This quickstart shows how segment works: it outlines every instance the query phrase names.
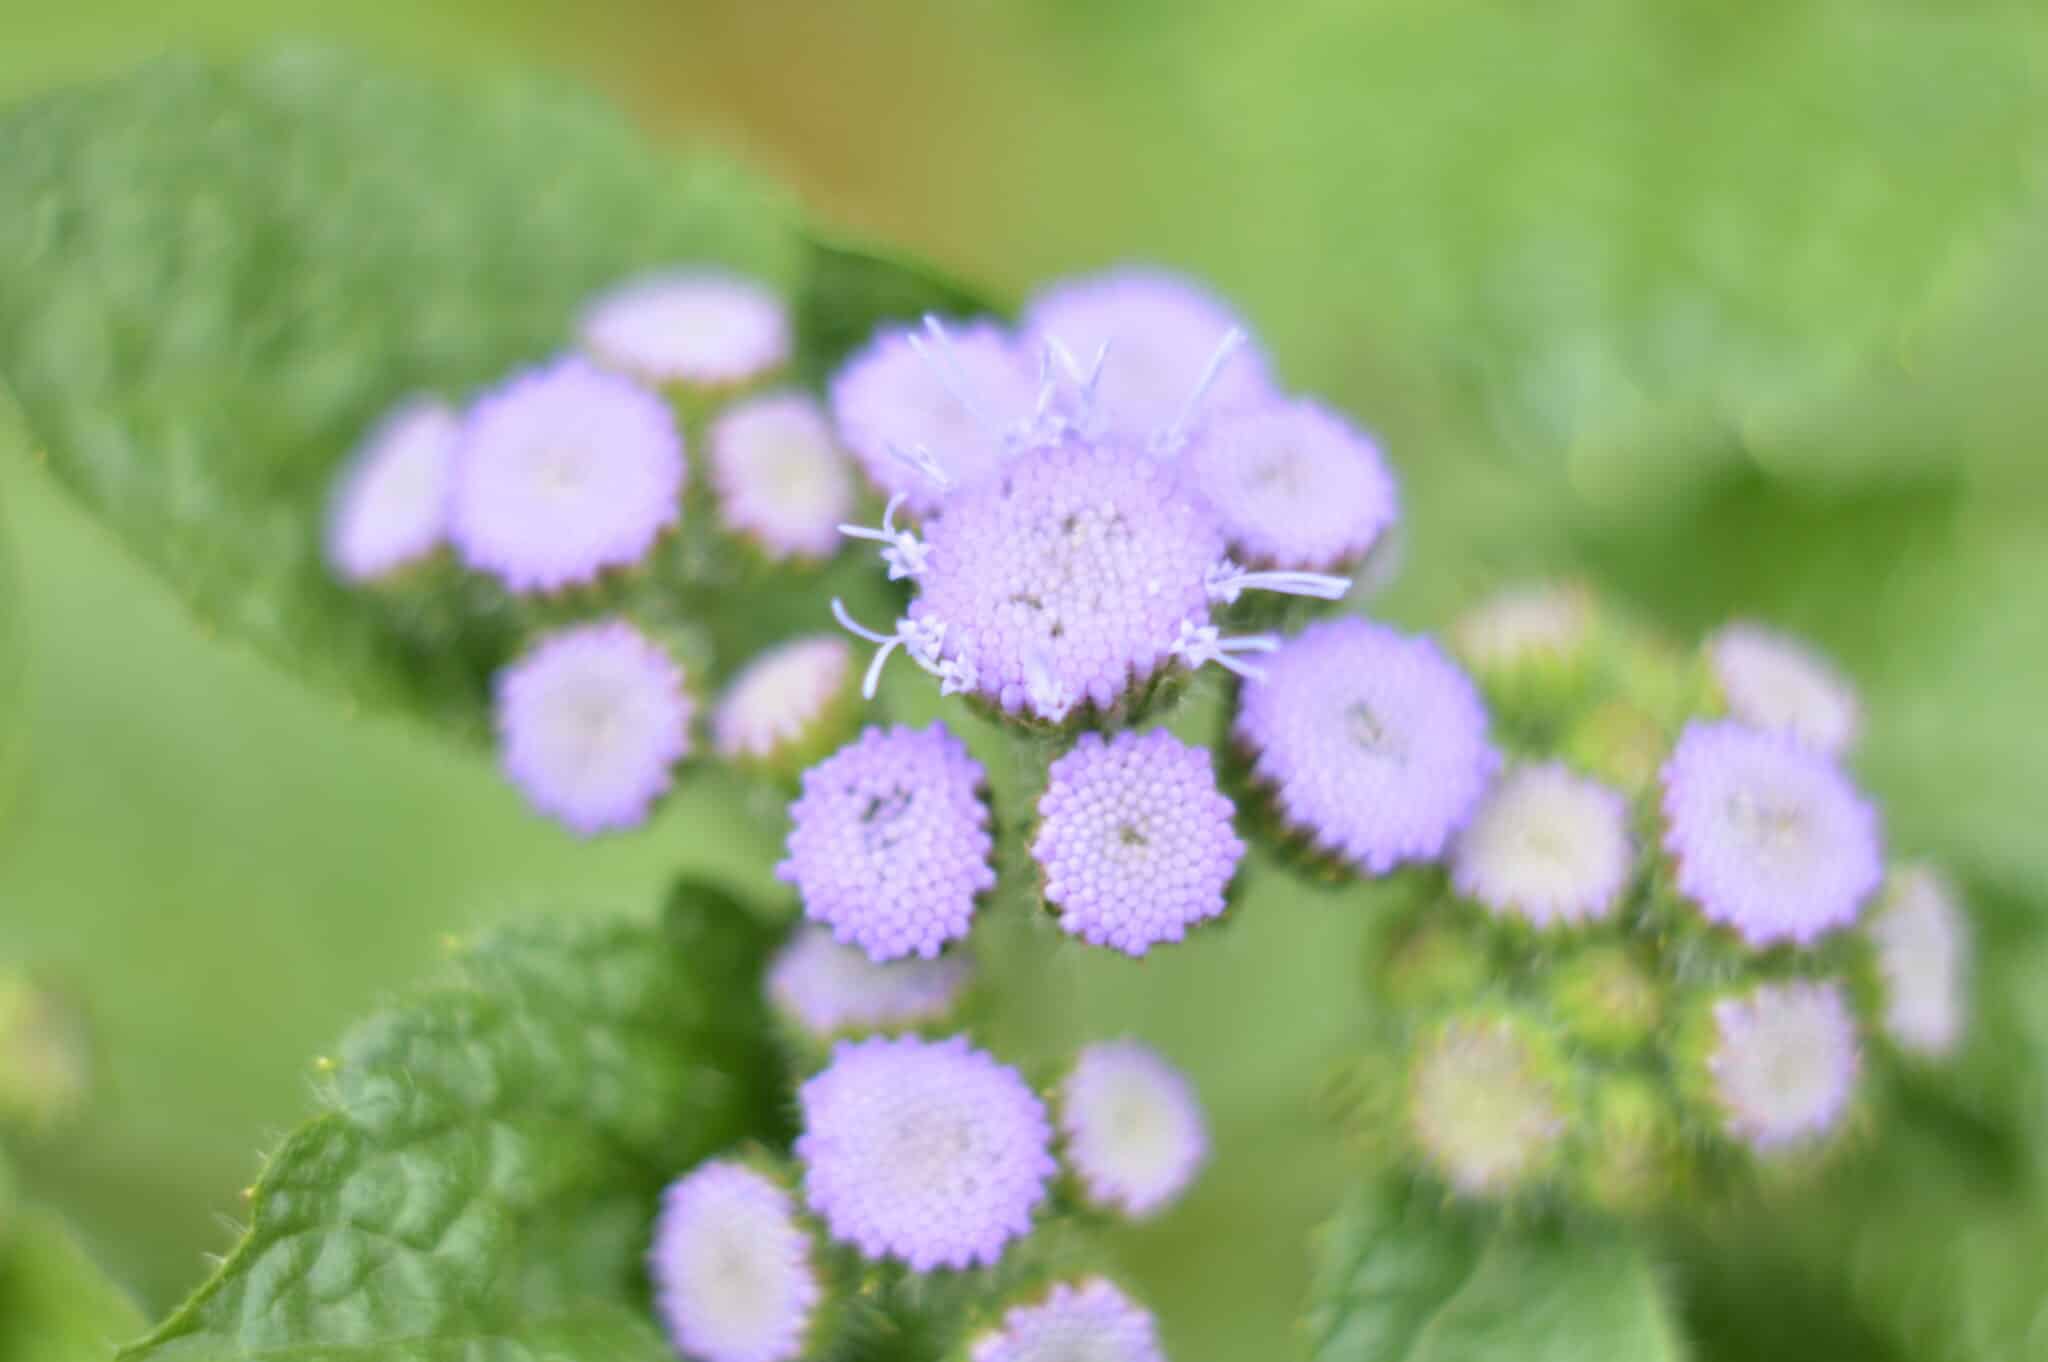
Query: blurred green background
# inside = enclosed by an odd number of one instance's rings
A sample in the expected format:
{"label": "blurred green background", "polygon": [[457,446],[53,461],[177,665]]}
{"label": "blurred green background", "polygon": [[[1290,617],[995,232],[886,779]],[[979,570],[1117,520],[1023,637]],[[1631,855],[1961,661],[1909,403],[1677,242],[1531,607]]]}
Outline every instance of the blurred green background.
{"label": "blurred green background", "polygon": [[[1878,3],[1166,3],[628,3],[258,4],[0,3],[0,98],[115,69],[162,50],[241,51],[284,34],[341,40],[398,63],[456,75],[510,62],[559,68],[612,94],[659,136],[725,144],[795,187],[819,219],[877,234],[1008,296],[1054,274],[1143,257],[1199,271],[1245,307],[1293,384],[1325,394],[1383,433],[1409,497],[1407,564],[1386,612],[1430,626],[1504,576],[1582,571],[1689,635],[1730,614],[1756,615],[1814,636],[1864,682],[1873,714],[1863,774],[1887,802],[1897,845],[1937,856],[2014,915],[2048,903],[2039,791],[2048,779],[2048,394],[2047,25],[2037,5]],[[777,829],[687,792],[644,834],[587,847],[528,817],[485,764],[404,723],[348,714],[231,645],[209,638],[44,477],[11,413],[0,413],[0,478],[24,680],[0,832],[0,956],[46,970],[83,1000],[96,1025],[103,1086],[86,1126],[22,1158],[27,1184],[73,1213],[99,1257],[159,1310],[196,1282],[264,1148],[303,1113],[311,1061],[349,1022],[429,970],[446,934],[539,909],[644,912],[678,865],[710,865],[759,882]],[[1222,932],[1143,967],[1090,961],[1062,980],[1062,1030],[1138,1030],[1195,1070],[1219,1115],[1222,1160],[1192,1204],[1125,1245],[1184,1360],[1270,1357],[1303,1288],[1306,1229],[1328,1208],[1344,1166],[1312,1100],[1356,1016],[1357,895],[1267,893]],[[1050,1042],[1043,1001],[1004,1020],[1018,1050]]]}

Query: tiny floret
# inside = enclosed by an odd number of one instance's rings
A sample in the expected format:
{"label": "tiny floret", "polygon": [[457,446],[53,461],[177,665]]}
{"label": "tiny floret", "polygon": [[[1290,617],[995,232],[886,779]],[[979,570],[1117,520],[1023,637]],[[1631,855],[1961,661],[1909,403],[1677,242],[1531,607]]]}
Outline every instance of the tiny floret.
{"label": "tiny floret", "polygon": [[660,533],[678,522],[685,472],[683,442],[667,403],[629,378],[601,370],[582,358],[568,358],[516,375],[476,402],[463,426],[455,453],[449,535],[466,565],[492,574],[514,592],[549,591],[592,581],[605,569],[629,566],[646,557]]}
{"label": "tiny floret", "polygon": [[1207,1122],[1189,1079],[1150,1048],[1132,1040],[1094,1044],[1083,1049],[1059,1091],[1058,1106],[1065,1156],[1090,1203],[1133,1218],[1150,1217],[1170,1205],[1185,1192],[1206,1160],[1209,1149]]}
{"label": "tiny floret", "polygon": [[855,497],[852,475],[820,407],[806,395],[782,393],[745,400],[725,409],[713,423],[708,436],[709,472],[724,525],[754,543],[769,558],[825,559],[835,553],[841,543],[837,526],[851,512]]}
{"label": "tiny floret", "polygon": [[722,759],[737,762],[766,762],[812,738],[837,704],[851,693],[852,649],[843,639],[829,635],[801,637],[776,646],[756,657],[732,680],[712,717],[713,748]]}
{"label": "tiny floret", "polygon": [[1855,690],[1827,659],[1800,640],[1752,623],[1735,623],[1724,628],[1708,642],[1708,656],[1732,717],[1751,727],[1790,735],[1826,754],[1840,756],[1853,747],[1861,727],[1861,708]]}
{"label": "tiny floret", "polygon": [[1877,811],[1829,757],[1784,735],[1765,733],[1734,722],[1696,722],[1687,727],[1661,773],[1665,847],[1675,862],[1677,889],[1710,920],[1732,928],[1751,946],[1809,945],[1829,931],[1852,924],[1882,878],[1882,849]]}
{"label": "tiny floret", "polygon": [[1233,804],[1218,791],[1209,752],[1183,743],[1163,728],[1141,733],[1126,731],[1106,740],[1097,733],[1083,733],[1072,750],[1051,764],[1048,789],[1038,804],[1041,822],[1031,850],[1044,876],[1044,895],[1068,934],[1136,956],[1161,943],[1181,940],[1189,927],[1224,912],[1226,890],[1245,848],[1233,830]]}
{"label": "tiny floret", "polygon": [[1856,1024],[1841,986],[1831,981],[1799,980],[1758,985],[1745,995],[1720,999],[1712,1006],[1713,1046],[1706,1063],[1728,1134],[1763,1154],[1816,1143],[1838,1127],[1848,1110],[1858,1080],[1860,1061]]}
{"label": "tiny floret", "polygon": [[1395,522],[1398,510],[1397,487],[1377,444],[1334,413],[1312,401],[1298,399],[1257,404],[1215,417],[1189,446],[1182,462],[1191,485],[1214,509],[1234,553],[1254,567],[1327,572],[1360,563]]}
{"label": "tiny floret", "polygon": [[994,885],[988,809],[981,796],[984,771],[952,733],[936,723],[923,730],[873,727],[804,774],[801,795],[792,805],[787,857],[776,870],[781,879],[796,886],[808,917],[829,927],[838,941],[859,947],[878,963],[914,954],[928,958],[967,933],[978,896]]}
{"label": "tiny floret", "polygon": [[802,1354],[822,1295],[811,1236],[797,1219],[793,1196],[767,1176],[735,1161],[708,1162],[671,1185],[664,1193],[648,1260],[657,1309],[678,1352],[700,1362],[792,1362]]}
{"label": "tiny floret", "polygon": [[1497,915],[1518,915],[1540,927],[1597,920],[1612,914],[1628,882],[1634,862],[1626,800],[1614,790],[1555,763],[1514,768],[1498,780],[1454,844],[1451,863],[1453,881],[1459,892],[1480,902]]}
{"label": "tiny floret", "polygon": [[1165,1362],[1153,1316],[1104,1278],[1057,1283],[1038,1302],[1016,1306],[1007,1311],[997,1327],[975,1338],[969,1348],[969,1362]]}
{"label": "tiny floret", "polygon": [[1952,1053],[1963,1037],[1972,949],[1968,923],[1952,885],[1932,867],[1914,864],[1897,869],[1869,925],[1883,989],[1883,1026],[1901,1049],[1936,1058]]}
{"label": "tiny floret", "polygon": [[957,1007],[972,977],[970,958],[956,949],[931,960],[913,959],[877,964],[858,948],[841,945],[823,927],[803,926],[776,956],[767,973],[766,992],[774,1009],[815,1039],[848,1032],[914,1027],[942,1020]]}
{"label": "tiny floret", "polygon": [[957,1037],[935,1042],[908,1036],[841,1043],[827,1068],[799,1089],[802,1130],[794,1149],[803,1167],[805,1198],[835,1239],[851,1244],[869,1259],[895,1259],[918,1271],[993,1265],[1012,1241],[1028,1233],[1055,1169],[1045,1108],[1019,1074]]}
{"label": "tiny floret", "polygon": [[643,822],[654,801],[670,787],[672,766],[689,752],[692,706],[681,668],[664,649],[621,620],[570,627],[550,636],[498,674],[495,684],[495,722],[503,770],[534,806],[584,836]]}
{"label": "tiny floret", "polygon": [[380,579],[427,556],[443,542],[447,525],[453,456],[460,424],[446,403],[418,398],[401,406],[378,425],[352,457],[337,487],[328,524],[327,557],[339,576],[352,583]]}
{"label": "tiny floret", "polygon": [[600,362],[650,384],[722,387],[752,380],[782,366],[791,354],[791,330],[786,306],[772,290],[760,283],[717,270],[671,272],[632,281],[599,298],[585,315],[580,329],[584,346]]}
{"label": "tiny floret", "polygon": [[1457,1191],[1472,1196],[1502,1194],[1526,1184],[1549,1164],[1566,1129],[1562,1098],[1539,1039],[1524,1026],[1504,1017],[1467,1016],[1450,1020],[1425,1039],[1410,1076],[1410,1131],[1427,1162]]}

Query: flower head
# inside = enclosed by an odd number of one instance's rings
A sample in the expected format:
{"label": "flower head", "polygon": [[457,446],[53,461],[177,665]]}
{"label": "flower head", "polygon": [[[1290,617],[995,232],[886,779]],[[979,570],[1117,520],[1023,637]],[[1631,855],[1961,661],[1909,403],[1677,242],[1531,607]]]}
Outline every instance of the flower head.
{"label": "flower head", "polygon": [[1591,594],[1578,584],[1539,583],[1507,588],[1461,616],[1451,631],[1452,646],[1461,658],[1483,673],[1506,671],[1533,661],[1568,659],[1591,639],[1594,615]]}
{"label": "flower head", "polygon": [[1180,1198],[1208,1157],[1209,1147],[1206,1119],[1188,1078],[1148,1047],[1128,1039],[1084,1047],[1059,1091],[1058,1106],[1066,1156],[1091,1203],[1137,1218],[1150,1216]]}
{"label": "flower head", "polygon": [[1853,1096],[1861,1066],[1856,1025],[1841,986],[1831,981],[1799,980],[1758,985],[1744,995],[1722,998],[1711,1007],[1714,1042],[1706,1063],[1716,1101],[1723,1113],[1728,1134],[1763,1153],[1818,1141],[1840,1124]]}
{"label": "flower head", "polygon": [[1707,642],[1709,661],[1734,718],[1756,729],[1786,733],[1829,755],[1841,755],[1853,746],[1861,726],[1861,709],[1854,689],[1825,658],[1799,640],[1751,623],[1735,623],[1724,628]]}
{"label": "flower head", "polygon": [[1410,1073],[1409,1131],[1429,1164],[1456,1190],[1467,1195],[1500,1194],[1522,1185],[1548,1165],[1566,1129],[1562,1094],[1551,1071],[1555,1065],[1540,1037],[1524,1025],[1504,1016],[1466,1016],[1450,1019],[1423,1041]]}
{"label": "flower head", "polygon": [[1830,758],[1783,735],[1763,733],[1734,722],[1695,722],[1686,728],[1661,774],[1665,846],[1676,862],[1676,887],[1712,921],[1731,927],[1750,945],[1760,947],[1789,942],[1805,947],[1829,931],[1852,923],[1882,877],[1882,852],[1877,813]]}
{"label": "flower head", "polygon": [[715,388],[748,381],[780,366],[789,358],[791,339],[787,309],[776,293],[759,283],[715,270],[670,272],[632,281],[597,299],[580,323],[583,346],[603,363],[653,385],[682,384]]}
{"label": "flower head", "polygon": [[606,372],[579,358],[567,358],[516,375],[476,402],[463,426],[455,454],[449,533],[465,564],[497,576],[512,591],[549,591],[594,580],[606,568],[628,566],[645,557],[662,530],[677,523],[685,474],[683,443],[669,408],[660,398],[624,377]]}
{"label": "flower head", "polygon": [[720,1160],[701,1165],[665,1190],[649,1256],[657,1309],[677,1350],[702,1362],[791,1362],[800,1356],[822,1295],[811,1236],[798,1221],[792,1196],[770,1178],[736,1161]]}
{"label": "flower head", "polygon": [[1234,553],[1255,566],[1327,572],[1359,563],[1393,525],[1398,513],[1398,490],[1378,446],[1336,414],[1309,400],[1286,400],[1254,404],[1213,417],[1187,450],[1181,464],[1193,488],[1212,506]]}
{"label": "flower head", "polygon": [[692,705],[680,667],[667,652],[624,621],[613,620],[571,627],[549,636],[499,674],[495,682],[495,718],[502,767],[535,808],[584,835],[634,825],[644,820],[653,802],[669,788],[671,767],[689,752]]}
{"label": "flower head", "polygon": [[1254,758],[1254,774],[1271,789],[1284,819],[1327,851],[1372,874],[1382,874],[1407,861],[1436,859],[1476,807],[1499,762],[1487,736],[1488,716],[1471,681],[1430,642],[1354,616],[1313,624],[1266,660],[1264,683],[1243,688],[1234,732]]}
{"label": "flower head", "polygon": [[970,1345],[968,1362],[1165,1362],[1152,1315],[1103,1278],[1058,1283],[1039,1301],[1010,1308],[996,1328],[977,1337]]}
{"label": "flower head", "polygon": [[769,558],[827,558],[837,551],[840,541],[837,525],[853,510],[853,479],[822,412],[811,397],[784,392],[745,400],[725,409],[713,423],[708,436],[709,472],[724,523],[756,544]]}
{"label": "flower head", "polygon": [[896,1258],[917,1271],[993,1265],[1013,1239],[1027,1234],[1055,1170],[1045,1109],[1019,1074],[956,1037],[934,1043],[908,1036],[841,1043],[827,1068],[800,1088],[802,1131],[795,1148],[805,1172],[805,1196],[834,1238],[852,1244],[870,1259]]}
{"label": "flower head", "polygon": [[984,771],[954,735],[936,722],[927,729],[873,728],[804,774],[801,795],[792,805],[787,857],[777,869],[778,876],[797,887],[807,916],[830,927],[840,943],[860,946],[877,963],[915,954],[929,958],[968,931],[977,896],[994,885],[988,808],[981,798]]}
{"label": "flower head", "polygon": [[711,718],[713,747],[721,758],[737,762],[764,762],[811,739],[840,696],[850,694],[853,658],[849,644],[834,635],[805,636],[777,645],[754,658],[731,682]]}
{"label": "flower head", "polygon": [[1950,883],[1931,867],[1915,864],[1898,868],[1869,924],[1884,992],[1883,1024],[1888,1034],[1902,1049],[1928,1056],[1943,1056],[1954,1051],[1964,1031],[1971,952],[1969,925]]}
{"label": "flower head", "polygon": [[1141,734],[1127,730],[1107,740],[1097,733],[1084,733],[1071,751],[1051,764],[1049,788],[1039,802],[1041,823],[1031,851],[1045,875],[1044,893],[1067,933],[1137,956],[1160,942],[1181,940],[1190,926],[1223,913],[1226,889],[1245,848],[1231,827],[1234,807],[1217,789],[1209,753],[1158,729]]}
{"label": "flower head", "polygon": [[1514,768],[1496,782],[1456,840],[1451,857],[1452,879],[1460,893],[1479,901],[1496,914],[1517,914],[1539,927],[1604,918],[1615,909],[1634,863],[1626,800],[1616,792],[1555,763]]}
{"label": "flower head", "polygon": [[929,960],[913,959],[877,964],[858,948],[840,945],[824,927],[802,926],[771,962],[766,979],[766,993],[775,1009],[810,1035],[822,1038],[841,1032],[909,1027],[941,1020],[957,1006],[973,975],[969,957],[956,951]]}
{"label": "flower head", "polygon": [[345,581],[373,581],[423,558],[441,544],[446,530],[453,454],[460,426],[454,412],[443,402],[417,398],[396,409],[377,426],[352,457],[338,485],[327,527],[328,561]]}

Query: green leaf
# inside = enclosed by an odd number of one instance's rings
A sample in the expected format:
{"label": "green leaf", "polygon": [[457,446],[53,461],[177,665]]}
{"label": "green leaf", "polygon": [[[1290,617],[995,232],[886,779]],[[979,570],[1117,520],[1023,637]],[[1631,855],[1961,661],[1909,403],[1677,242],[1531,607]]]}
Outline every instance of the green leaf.
{"label": "green leaf", "polygon": [[31,1210],[13,1217],[4,1232],[4,1248],[0,1248],[0,1362],[104,1362],[118,1344],[137,1336],[145,1325],[131,1298],[103,1275],[56,1216],[45,1210]]}
{"label": "green leaf", "polygon": [[804,283],[799,293],[798,331],[803,340],[802,363],[807,377],[821,384],[845,356],[867,341],[881,323],[918,319],[928,313],[950,318],[987,314],[998,309],[977,291],[930,268],[873,245],[859,245],[813,233],[807,243]]}
{"label": "green leaf", "polygon": [[677,890],[664,925],[534,926],[497,933],[457,960],[450,981],[355,1030],[332,1063],[325,1113],[285,1141],[253,1190],[250,1228],[216,1275],[152,1337],[125,1355],[138,1359],[377,1359],[381,1362],[452,1362],[456,1358],[616,1360],[666,1355],[645,1319],[641,1256],[659,1188],[695,1161],[744,1139],[778,1136],[778,1073],[754,985],[768,943],[748,912],[714,891],[688,884]]}

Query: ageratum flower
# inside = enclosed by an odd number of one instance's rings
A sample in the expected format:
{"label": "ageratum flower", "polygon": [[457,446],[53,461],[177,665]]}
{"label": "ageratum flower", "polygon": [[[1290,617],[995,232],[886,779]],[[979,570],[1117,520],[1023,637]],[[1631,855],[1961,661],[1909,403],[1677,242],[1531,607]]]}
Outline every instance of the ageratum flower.
{"label": "ageratum flower", "polygon": [[1915,864],[1898,867],[1869,925],[1884,993],[1883,1023],[1887,1033],[1903,1049],[1927,1057],[1953,1053],[1964,1031],[1971,954],[1970,927],[1951,884],[1930,866]]}
{"label": "ageratum flower", "polygon": [[689,752],[693,703],[685,687],[682,669],[666,651],[623,620],[610,620],[568,628],[549,636],[501,672],[495,680],[495,719],[502,769],[535,808],[585,836],[643,822],[653,802],[669,788],[671,767]]}
{"label": "ageratum flower", "polygon": [[1404,862],[1436,859],[1476,808],[1499,762],[1487,736],[1488,716],[1471,681],[1428,638],[1410,637],[1357,616],[1314,623],[1267,660],[1264,684],[1244,687],[1233,732],[1254,759],[1253,775],[1270,790],[1285,822],[1323,849],[1371,875],[1385,874]]}
{"label": "ageratum flower", "polygon": [[1800,980],[1757,985],[1746,994],[1721,999],[1712,1005],[1713,1047],[1705,1062],[1728,1135],[1764,1154],[1817,1142],[1839,1126],[1849,1107],[1859,1077],[1860,1055],[1855,1022],[1841,986],[1833,981]]}
{"label": "ageratum flower", "polygon": [[985,773],[961,742],[936,722],[924,730],[870,727],[858,739],[804,773],[801,796],[792,804],[788,856],[777,868],[778,877],[796,886],[808,918],[829,926],[840,943],[859,946],[879,963],[914,954],[928,958],[967,933],[978,896],[995,885],[988,809],[981,796]]}
{"label": "ageratum flower", "polygon": [[1019,1074],[956,1037],[935,1043],[909,1036],[841,1043],[828,1067],[799,1090],[803,1130],[794,1147],[805,1172],[805,1197],[835,1239],[853,1245],[868,1259],[896,1258],[917,1271],[993,1265],[1011,1241],[1028,1233],[1056,1167],[1050,1152],[1051,1133],[1043,1106]]}
{"label": "ageratum flower", "polygon": [[1786,736],[1761,732],[1734,722],[1695,722],[1687,727],[1662,771],[1664,844],[1675,863],[1677,889],[1710,920],[1733,928],[1750,946],[1763,947],[1788,942],[1803,946],[1853,921],[1882,878],[1882,850],[1877,812],[1829,757]]}
{"label": "ageratum flower", "polygon": [[842,638],[826,635],[795,638],[759,654],[732,680],[713,714],[711,725],[714,750],[725,760],[742,763],[765,763],[812,740],[842,697],[851,695],[852,651]]}
{"label": "ageratum flower", "polygon": [[712,269],[659,274],[630,282],[596,300],[581,323],[582,345],[601,362],[649,384],[721,387],[747,382],[783,365],[790,355],[791,333],[786,306],[773,291],[760,283]]}
{"label": "ageratum flower", "polygon": [[1166,1208],[1186,1191],[1208,1157],[1209,1141],[1204,1112],[1188,1079],[1148,1046],[1127,1039],[1084,1047],[1060,1088],[1057,1101],[1065,1155],[1090,1203],[1140,1220]]}
{"label": "ageratum flower", "polygon": [[827,559],[840,545],[838,525],[851,511],[856,497],[851,474],[821,409],[813,399],[800,394],[778,393],[741,401],[721,412],[708,434],[709,472],[723,523],[772,559]]}
{"label": "ageratum flower", "polygon": [[1840,756],[1852,748],[1861,726],[1861,709],[1855,690],[1827,659],[1799,640],[1752,623],[1740,622],[1728,625],[1708,641],[1707,650],[1712,668],[1734,718],[1756,729],[1789,734],[1827,754]]}
{"label": "ageratum flower", "polygon": [[1514,587],[1497,594],[1461,616],[1451,631],[1452,647],[1463,660],[1484,674],[1505,671],[1539,660],[1560,660],[1574,655],[1591,640],[1594,614],[1591,594],[1578,584],[1540,583]]}
{"label": "ageratum flower", "polygon": [[1553,1072],[1556,1065],[1537,1032],[1506,1016],[1465,1016],[1449,1019],[1424,1040],[1410,1071],[1408,1122],[1410,1133],[1428,1164],[1455,1190],[1468,1195],[1499,1195],[1524,1185],[1550,1163],[1566,1130],[1564,1095]]}
{"label": "ageratum flower", "polygon": [[803,1353],[822,1295],[811,1235],[798,1222],[792,1196],[769,1177],[735,1161],[721,1160],[701,1165],[665,1190],[648,1258],[658,1311],[678,1352],[702,1362],[792,1362]]}
{"label": "ageratum flower", "polygon": [[1107,740],[1097,733],[1084,733],[1071,751],[1051,764],[1048,788],[1038,805],[1041,822],[1031,850],[1044,875],[1044,895],[1066,933],[1137,956],[1163,942],[1181,940],[1190,926],[1223,913],[1226,889],[1245,848],[1232,829],[1233,805],[1218,791],[1209,753],[1158,729],[1143,734],[1127,731]]}
{"label": "ageratum flower", "polygon": [[1337,572],[1361,563],[1395,523],[1399,509],[1397,487],[1377,444],[1336,414],[1309,400],[1284,400],[1256,404],[1215,416],[1185,450],[1181,464],[1192,487],[1214,510],[1234,555],[1256,567],[1321,572]]}
{"label": "ageratum flower", "polygon": [[452,460],[460,424],[451,408],[435,399],[412,399],[388,415],[357,449],[339,481],[327,525],[327,556],[340,578],[357,583],[377,580],[424,558],[442,544],[447,524]]}
{"label": "ageratum flower", "polygon": [[1165,1362],[1153,1317],[1107,1280],[1098,1277],[1056,1284],[1038,1301],[1009,1308],[996,1328],[976,1337],[969,1347],[969,1362]]}
{"label": "ageratum flower", "polygon": [[1597,920],[1613,913],[1634,865],[1626,799],[1608,787],[1577,775],[1560,763],[1513,768],[1496,783],[1454,843],[1451,859],[1452,879],[1459,892],[1480,902],[1497,915],[1518,915],[1540,927]]}
{"label": "ageratum flower", "polygon": [[580,358],[566,358],[516,375],[477,401],[466,420],[456,449],[449,534],[466,565],[492,574],[514,592],[550,591],[595,580],[603,569],[627,566],[644,559],[662,531],[678,521],[686,467],[681,436],[667,403],[626,377],[604,371]]}
{"label": "ageratum flower", "polygon": [[774,1009],[810,1036],[821,1038],[844,1032],[912,1027],[941,1020],[955,1010],[974,972],[969,957],[955,950],[930,960],[913,959],[877,964],[858,948],[840,945],[824,927],[804,926],[775,956],[766,975],[766,993]]}

